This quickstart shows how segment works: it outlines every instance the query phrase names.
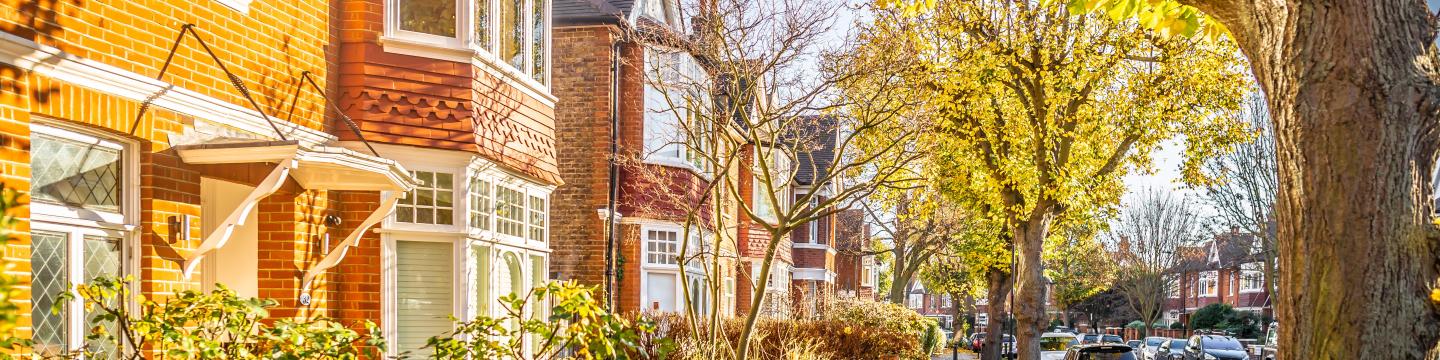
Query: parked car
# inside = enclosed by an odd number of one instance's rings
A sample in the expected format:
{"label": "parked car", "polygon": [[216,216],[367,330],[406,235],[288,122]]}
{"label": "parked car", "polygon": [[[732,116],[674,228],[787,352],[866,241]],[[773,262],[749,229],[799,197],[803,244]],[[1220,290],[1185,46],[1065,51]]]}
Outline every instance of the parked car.
{"label": "parked car", "polygon": [[1101,335],[1092,333],[1090,334],[1085,334],[1080,336],[1080,340],[1082,344],[1096,344],[1100,342]]}
{"label": "parked car", "polygon": [[1125,344],[1123,338],[1117,335],[1102,335],[1099,343],[1118,344]]}
{"label": "parked car", "polygon": [[1162,344],[1169,341],[1170,339],[1163,337],[1148,337],[1143,340],[1138,352],[1140,356],[1141,360],[1153,360],[1157,359],[1156,355]]}
{"label": "parked car", "polygon": [[1078,338],[1074,335],[1067,332],[1048,332],[1042,334],[1040,339],[1041,355],[1041,360],[1063,360],[1068,349],[1072,347],[1080,345]]}
{"label": "parked car", "polygon": [[[1001,357],[1009,357],[1013,358],[1016,352],[1015,339],[1011,334],[1003,334],[1001,342],[1000,353]],[[986,346],[990,346],[986,342],[983,336],[979,338],[973,351],[979,352],[983,352]]]}
{"label": "parked car", "polygon": [[1277,353],[1278,327],[1278,323],[1271,323],[1268,327],[1264,343],[1253,347],[1255,357],[1260,360],[1274,360],[1278,357]]}
{"label": "parked car", "polygon": [[1184,356],[1183,352],[1188,341],[1184,339],[1171,339],[1163,343],[1151,360],[1181,360]]}
{"label": "parked car", "polygon": [[979,351],[981,347],[981,343],[987,334],[983,332],[973,333],[969,340],[968,348],[972,350]]}
{"label": "parked car", "polygon": [[1126,345],[1132,347],[1130,348],[1135,349],[1137,350],[1141,348],[1142,342],[1139,340],[1130,340],[1125,342]]}
{"label": "parked car", "polygon": [[1134,349],[1126,345],[1120,344],[1092,344],[1077,346],[1069,349],[1063,359],[1066,360],[1137,360]]}
{"label": "parked car", "polygon": [[1220,335],[1195,335],[1190,338],[1184,349],[1184,360],[1248,360],[1248,355],[1239,341],[1232,337]]}

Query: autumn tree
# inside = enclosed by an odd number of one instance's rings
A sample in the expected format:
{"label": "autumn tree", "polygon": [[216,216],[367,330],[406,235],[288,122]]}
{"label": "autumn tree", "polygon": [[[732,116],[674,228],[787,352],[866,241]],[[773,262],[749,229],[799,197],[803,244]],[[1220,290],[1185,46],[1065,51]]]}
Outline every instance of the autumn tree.
{"label": "autumn tree", "polygon": [[1434,190],[1429,183],[1440,145],[1440,69],[1435,46],[1437,23],[1426,1],[1322,0],[1263,1],[1209,0],[1065,0],[1076,12],[1096,10],[1118,17],[1132,17],[1169,33],[1190,33],[1208,21],[1223,25],[1245,55],[1265,97],[1274,132],[1279,175],[1276,208],[1279,284],[1275,307],[1281,325],[1279,334],[1283,357],[1297,359],[1352,358],[1440,358],[1440,292],[1433,290],[1440,285],[1440,233],[1432,219]]}
{"label": "autumn tree", "polygon": [[1042,258],[1045,268],[1045,274],[1052,284],[1051,298],[1056,306],[1061,310],[1063,320],[1066,326],[1072,326],[1070,315],[1073,306],[1088,298],[1108,289],[1113,282],[1115,274],[1113,260],[1099,240],[1093,226],[1074,226],[1053,234],[1046,242]]}
{"label": "autumn tree", "polygon": [[1129,202],[1106,236],[1108,250],[1117,265],[1116,290],[1125,297],[1129,306],[1146,326],[1144,332],[1148,333],[1149,325],[1161,316],[1168,292],[1180,285],[1176,276],[1172,272],[1182,259],[1181,246],[1190,245],[1200,240],[1201,220],[1188,200],[1174,196],[1158,189],[1148,189],[1137,194]]}
{"label": "autumn tree", "polygon": [[1196,39],[1172,39],[1153,36],[1132,21],[1115,21],[1099,16],[1072,16],[1062,8],[1037,6],[1026,1],[940,2],[932,12],[910,16],[896,8],[878,13],[875,30],[891,40],[873,47],[889,52],[908,52],[925,64],[906,76],[905,88],[931,103],[937,121],[926,133],[936,148],[928,162],[933,166],[937,185],[971,210],[1000,222],[1016,250],[1015,307],[1019,356],[1028,359],[1038,358],[1040,330],[1044,317],[1043,244],[1055,222],[1074,212],[1092,214],[1116,204],[1123,187],[1121,176],[1134,168],[1149,169],[1149,155],[1162,140],[1182,135],[1189,138],[1184,173],[1198,177],[1200,162],[1226,144],[1241,140],[1244,127],[1224,116],[1236,110],[1247,80],[1239,70],[1240,59],[1229,43]]}

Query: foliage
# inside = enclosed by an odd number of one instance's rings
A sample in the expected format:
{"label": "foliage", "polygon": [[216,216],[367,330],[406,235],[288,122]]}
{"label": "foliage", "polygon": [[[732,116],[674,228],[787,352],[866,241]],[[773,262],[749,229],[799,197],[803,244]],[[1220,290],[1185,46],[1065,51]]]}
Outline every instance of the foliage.
{"label": "foliage", "polygon": [[[7,256],[0,260],[0,284],[0,359],[13,359],[11,352],[18,352],[20,348],[31,346],[30,339],[16,336],[15,328],[23,314],[18,304],[23,297],[22,286],[28,286],[18,277],[10,274],[16,264],[9,262]],[[0,212],[0,248],[6,247],[11,241],[15,240],[20,220],[23,216],[17,213],[25,206],[24,195],[7,185],[0,185]]]}
{"label": "foliage", "polygon": [[[875,40],[865,45],[870,51],[909,56],[922,62],[902,75],[902,87],[925,101],[925,113],[933,115],[934,122],[923,136],[929,156],[925,161],[932,185],[969,211],[997,223],[1016,245],[1016,314],[1024,333],[1035,333],[1043,317],[1041,252],[1051,228],[1097,223],[1113,211],[1124,191],[1122,177],[1132,170],[1150,171],[1153,153],[1164,140],[1183,136],[1187,139],[1182,171],[1187,180],[1202,182],[1200,163],[1245,138],[1245,127],[1224,115],[1237,111],[1243,90],[1249,88],[1238,51],[1231,42],[1155,37],[1138,22],[1094,15],[1072,16],[1060,7],[1028,6],[1026,2],[982,1],[939,2],[920,15],[908,14],[906,9],[880,7],[873,27],[865,30]],[[1020,338],[1021,353],[1038,349],[1030,338]]]}
{"label": "foliage", "polygon": [[[1083,14],[1093,12],[1103,13],[1114,20],[1136,19],[1144,27],[1155,31],[1163,36],[1193,36],[1199,34],[1208,39],[1215,39],[1227,34],[1228,30],[1220,23],[1211,19],[1203,12],[1174,0],[1043,0],[1041,6],[1050,6],[1063,5],[1068,12],[1074,14]],[[906,15],[915,16],[934,9],[936,5],[936,0],[876,0],[880,7],[901,9]]]}
{"label": "foliage", "polygon": [[827,305],[822,318],[836,321],[842,323],[876,328],[919,336],[934,320],[926,317],[910,309],[898,304],[860,299],[834,299],[834,303]]}
{"label": "foliage", "polygon": [[1185,323],[1176,321],[1178,322],[1170,324],[1169,328],[1175,330],[1182,330],[1186,329],[1186,327]]}
{"label": "foliage", "polygon": [[[552,359],[566,356],[583,359],[628,359],[637,349],[642,335],[654,332],[654,326],[649,320],[642,318],[633,322],[607,312],[591,295],[592,289],[573,282],[551,282],[533,289],[522,297],[512,294],[501,297],[500,301],[505,314],[501,317],[493,318],[483,315],[469,321],[461,322],[447,336],[433,337],[428,340],[426,348],[432,351],[430,359],[475,359],[479,358]],[[531,354],[524,354],[525,342],[532,344]],[[663,358],[666,345],[661,340],[659,356]],[[538,304],[553,303],[547,311]]]}
{"label": "foliage", "polygon": [[1042,258],[1045,263],[1045,275],[1054,284],[1051,295],[1052,299],[1059,309],[1066,311],[1079,302],[1109,288],[1115,278],[1115,269],[1113,259],[1097,238],[1093,227],[1079,227],[1071,226],[1050,237],[1046,242]]}
{"label": "foliage", "polygon": [[1217,325],[1221,324],[1234,315],[1234,311],[1232,307],[1227,304],[1219,303],[1206,305],[1190,316],[1190,327],[1193,329],[1213,329],[1218,328]]}
{"label": "foliage", "polygon": [[[830,318],[807,320],[767,319],[757,321],[754,337],[756,343],[748,349],[750,358],[810,360],[831,359],[929,359],[921,351],[920,334],[903,332],[852,323]],[[678,315],[662,315],[655,318],[658,336],[673,340],[674,348],[666,358],[680,360],[731,360],[737,358],[731,350],[745,324],[739,319],[730,319],[723,322],[718,335],[712,338],[701,329],[696,329]]]}
{"label": "foliage", "polygon": [[1145,323],[1139,320],[1135,320],[1125,325],[1126,329],[1127,328],[1141,329],[1145,327]]}
{"label": "foliage", "polygon": [[932,322],[922,334],[920,341],[920,347],[925,354],[933,354],[940,351],[944,343],[945,336],[939,325],[936,323]]}
{"label": "foliage", "polygon": [[[267,309],[277,305],[274,300],[237,297],[233,291],[221,286],[209,293],[185,291],[160,303],[138,296],[138,312],[132,312],[128,299],[134,296],[129,286],[134,280],[131,275],[123,278],[99,277],[76,286],[74,294],[62,294],[62,298],[80,297],[98,325],[91,329],[82,352],[86,357],[145,359],[149,352],[173,359],[355,359],[379,356],[386,346],[375,325],[367,321],[360,325],[366,331],[362,333],[328,319],[270,319]],[[116,349],[146,349],[147,350],[117,353]]]}

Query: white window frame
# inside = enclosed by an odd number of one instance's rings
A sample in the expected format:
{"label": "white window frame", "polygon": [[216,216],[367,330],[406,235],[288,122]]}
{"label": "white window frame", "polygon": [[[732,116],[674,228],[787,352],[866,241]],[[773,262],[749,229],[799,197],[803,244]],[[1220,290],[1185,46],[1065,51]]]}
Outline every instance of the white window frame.
{"label": "white window frame", "polygon": [[[105,136],[96,131],[44,118],[36,118],[30,125],[31,134],[41,134],[120,150],[121,161],[119,213],[88,209],[73,208],[69,206],[32,201],[28,206],[31,211],[30,230],[65,234],[67,283],[71,289],[89,279],[83,279],[84,262],[83,245],[85,236],[95,236],[120,238],[121,276],[140,273],[139,264],[136,258],[140,244],[138,232],[139,212],[139,160],[138,145],[134,142]],[[85,343],[85,337],[88,332],[83,311],[68,311],[64,314],[67,351],[79,350]],[[77,297],[67,302],[68,310],[83,309],[83,299]],[[135,304],[133,299],[124,299],[125,306],[133,308]],[[129,285],[132,289],[137,288],[138,282],[132,281]],[[124,348],[119,350],[126,353],[134,349]]]}
{"label": "white window frame", "polygon": [[[462,175],[466,174],[455,168],[418,166],[410,169],[412,174],[422,172],[451,175],[451,185],[450,189],[451,195],[451,224],[408,222],[398,220],[398,211],[404,207],[414,207],[418,205],[400,203],[396,205],[396,210],[387,218],[387,222],[399,228],[427,231],[451,231],[463,226],[468,226],[468,178]],[[440,207],[432,205],[427,207],[438,209]],[[413,197],[413,193],[407,196]],[[408,199],[412,202],[416,199]]]}
{"label": "white window frame", "polygon": [[[548,95],[549,85],[553,79],[553,34],[553,0],[546,0],[543,15],[545,32],[543,42],[544,49],[543,64],[534,64],[533,50],[534,42],[534,0],[524,0],[524,43],[520,45],[522,53],[526,54],[525,69],[517,69],[499,57],[496,50],[499,45],[499,36],[503,32],[498,28],[499,2],[492,0],[487,3],[490,27],[488,31],[489,41],[485,44],[476,43],[476,25],[474,19],[477,8],[475,0],[453,0],[456,7],[456,37],[449,37],[404,30],[400,28],[400,3],[406,0],[385,0],[384,36],[382,42],[388,52],[460,62],[473,62],[481,64],[498,73],[523,83],[525,88]],[[531,75],[537,66],[545,72],[543,79],[537,80]],[[246,1],[242,0],[221,0],[226,1]]]}
{"label": "white window frame", "polygon": [[874,286],[875,283],[876,271],[873,257],[869,255],[862,255],[860,265],[862,270],[860,282],[860,286]]}
{"label": "white window frame", "polygon": [[[469,280],[466,273],[469,244],[453,235],[445,234],[431,234],[406,232],[400,235],[389,233],[382,233],[382,300],[382,310],[383,332],[387,339],[398,339],[398,264],[397,243],[401,241],[450,243],[452,247],[451,269],[453,286],[458,289],[468,289]],[[466,291],[452,291],[452,315],[469,315],[469,303],[467,299],[469,295]],[[400,350],[398,346],[390,346],[387,350],[389,356],[397,356]]]}
{"label": "white window frame", "polygon": [[[1199,274],[1197,282],[1197,292],[1199,297],[1214,297],[1218,295],[1219,282],[1218,271],[1212,271],[1204,271]],[[1209,284],[1207,287],[1207,281]]]}
{"label": "white window frame", "polygon": [[[673,89],[661,89],[656,85],[666,85],[665,81],[674,81],[681,84],[691,81],[704,83],[710,80],[708,74],[699,68],[698,61],[691,55],[681,50],[647,45],[644,52],[644,75],[647,79],[644,89],[644,125],[646,138],[665,140],[664,144],[656,146],[648,141],[644,145],[644,163],[687,169],[707,180],[713,177],[703,156],[696,153],[696,146],[703,147],[714,146],[701,139],[692,139],[689,133],[680,133],[688,121],[693,125],[702,123],[693,120],[694,107],[699,106],[703,112],[713,106],[709,97],[697,94],[685,95],[685,88]],[[667,59],[672,56],[688,60],[682,64],[678,62],[658,64],[661,59]],[[699,104],[677,104],[681,108],[674,107],[669,103],[689,100],[705,101]],[[680,79],[665,79],[656,84],[655,76],[674,75]],[[659,134],[657,127],[663,127],[674,134]],[[660,155],[672,152],[673,156]],[[695,130],[703,134],[709,131]],[[691,76],[698,77],[694,79],[685,79]],[[665,99],[668,92],[669,102]]]}
{"label": "white window frame", "polygon": [[[550,197],[555,187],[539,184],[526,178],[505,171],[489,161],[476,156],[467,167],[464,193],[466,194],[464,204],[466,211],[464,228],[469,237],[482,240],[506,244],[512,246],[548,252],[553,225],[553,201]],[[521,199],[521,214],[520,218],[521,232],[519,236],[499,233],[500,218],[496,212],[499,205],[499,186],[520,192]],[[489,229],[482,229],[470,226],[469,217],[474,208],[469,195],[473,191],[470,187],[476,179],[490,183],[490,207],[487,217]],[[529,235],[532,228],[530,201],[530,196],[539,197],[545,202],[543,220],[543,240],[532,240]]]}
{"label": "white window frame", "polygon": [[[1257,293],[1265,291],[1264,281],[1263,264],[1259,262],[1246,263],[1241,265],[1240,288],[1240,293]],[[1246,280],[1251,277],[1254,280]]]}
{"label": "white window frame", "polygon": [[[640,228],[641,246],[641,266],[640,291],[642,300],[642,310],[649,310],[643,304],[650,304],[648,278],[652,275],[672,275],[677,282],[674,287],[677,310],[685,312],[685,287],[679,282],[701,279],[702,283],[707,283],[705,270],[701,267],[690,266],[692,262],[687,262],[682,259],[676,259],[676,264],[653,263],[649,261],[649,239],[648,234],[653,231],[658,232],[673,232],[676,237],[676,256],[687,245],[685,228],[679,224],[665,223],[656,223],[652,224],[641,224]],[[704,239],[714,235],[706,231],[692,227],[689,232],[689,237],[687,255],[694,255],[705,248]],[[733,292],[728,295],[733,296]]]}

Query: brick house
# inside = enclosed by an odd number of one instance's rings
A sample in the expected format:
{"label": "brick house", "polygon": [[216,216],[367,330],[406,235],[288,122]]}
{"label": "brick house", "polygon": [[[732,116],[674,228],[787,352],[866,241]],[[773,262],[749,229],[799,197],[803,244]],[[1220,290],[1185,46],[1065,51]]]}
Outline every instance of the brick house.
{"label": "brick house", "polygon": [[1265,282],[1260,255],[1255,251],[1257,238],[1233,229],[1229,232],[1218,234],[1212,239],[1195,245],[1177,248],[1177,254],[1180,258],[1179,263],[1170,272],[1170,283],[1177,284],[1168,291],[1164,315],[1165,322],[1188,321],[1189,315],[1207,305],[1218,303],[1228,304],[1237,310],[1251,312],[1264,316],[1272,314],[1271,301]]}
{"label": "brick house", "polygon": [[[562,183],[556,157],[555,110],[557,97],[552,93],[550,3],[545,0],[494,1],[482,0],[349,0],[342,2],[339,42],[341,108],[357,124],[363,137],[382,153],[393,154],[420,182],[383,223],[371,267],[362,271],[378,284],[358,290],[380,301],[378,316],[394,353],[419,349],[430,338],[450,329],[449,315],[466,320],[479,315],[498,316],[504,311],[497,302],[500,296],[522,292],[550,280],[551,193]],[[346,145],[359,149],[358,136],[341,136]]]}
{"label": "brick house", "polygon": [[841,296],[848,296],[865,299],[875,299],[877,295],[875,289],[880,272],[874,255],[869,255],[865,253],[870,247],[871,238],[869,225],[865,223],[865,212],[861,209],[846,209],[836,214],[835,237],[837,253],[835,257],[836,293]]}
{"label": "brick house", "polygon": [[[407,190],[422,184],[391,154],[343,139],[354,135],[334,110],[342,46],[332,41],[338,30],[336,1],[203,0],[178,2],[40,2],[0,4],[0,155],[4,186],[29,192],[30,206],[17,211],[25,233],[5,247],[5,255],[26,286],[17,303],[30,314],[18,323],[17,335],[34,339],[37,353],[62,354],[85,345],[84,334],[96,321],[79,303],[56,294],[99,276],[134,276],[134,293],[157,301],[186,290],[208,290],[221,281],[241,295],[271,298],[279,302],[269,313],[276,317],[328,316],[346,322],[380,318],[377,291],[380,251],[371,228],[384,220]],[[57,302],[68,311],[48,311]]]}
{"label": "brick house", "polygon": [[[814,315],[824,299],[835,294],[837,277],[836,214],[829,214],[805,224],[790,233],[794,268],[792,272],[791,292],[797,314]],[[832,117],[810,116],[798,122],[797,131],[790,137],[797,151],[792,201],[798,203],[809,200],[808,206],[819,206],[830,196],[836,193],[835,189],[838,184],[829,178],[829,166],[834,159],[839,135],[836,120]]]}
{"label": "brick house", "polygon": [[[679,16],[678,3],[671,1],[643,1],[562,0],[555,2],[555,93],[561,99],[557,107],[557,131],[566,141],[557,144],[561,172],[567,183],[556,190],[555,220],[562,225],[555,238],[554,269],[560,279],[571,279],[609,289],[617,311],[681,312],[688,298],[693,309],[731,315],[736,309],[736,265],[734,261],[737,233],[733,227],[715,228],[713,216],[726,216],[725,224],[733,224],[733,211],[716,211],[706,195],[717,175],[714,167],[692,152],[706,134],[685,130],[686,113],[705,111],[710,94],[686,94],[681,83],[704,83],[711,77],[699,60],[685,50],[688,25]],[[722,264],[718,274],[703,268],[707,258],[720,255]],[[679,259],[681,253],[702,258]],[[700,100],[678,105],[683,100]]]}

